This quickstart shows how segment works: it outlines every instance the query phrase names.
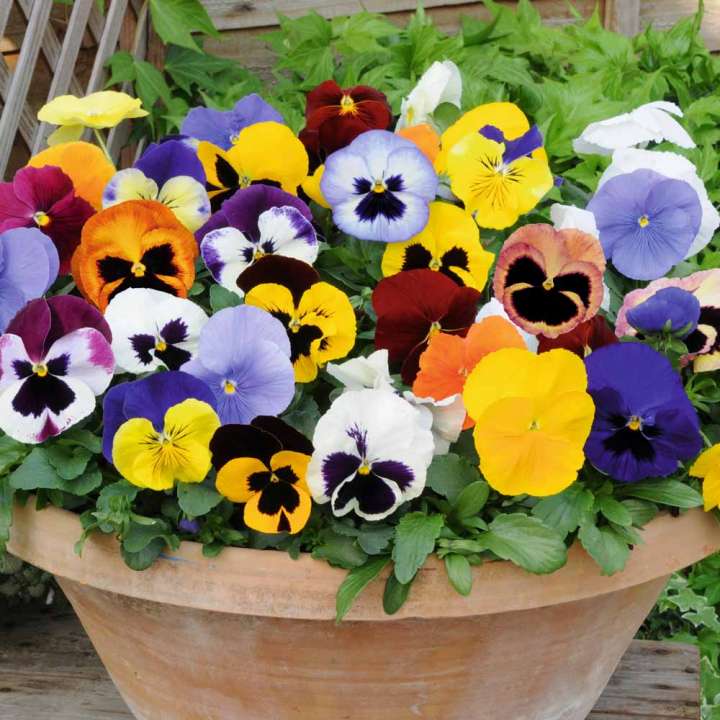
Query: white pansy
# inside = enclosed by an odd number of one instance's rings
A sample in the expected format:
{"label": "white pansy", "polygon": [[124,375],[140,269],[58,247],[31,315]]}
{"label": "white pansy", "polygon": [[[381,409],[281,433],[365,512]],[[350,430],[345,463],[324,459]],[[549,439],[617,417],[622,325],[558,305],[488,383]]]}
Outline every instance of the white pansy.
{"label": "white pansy", "polygon": [[432,114],[440,104],[449,103],[461,108],[462,78],[458,68],[450,59],[441,62],[435,61],[424,73],[406,98],[402,100],[400,117],[397,124],[397,129],[428,122]]}
{"label": "white pansy", "polygon": [[568,229],[577,229],[581,231],[592,235],[598,238],[599,234],[594,216],[592,212],[570,205],[566,205],[555,203],[550,207],[550,215],[552,223],[557,230]]}
{"label": "white pansy", "polygon": [[403,395],[405,399],[412,403],[419,411],[427,416],[427,421],[434,438],[434,455],[448,454],[450,445],[458,440],[466,418],[466,412],[461,394],[452,395],[441,400],[436,400],[430,397],[422,398],[415,395],[409,391],[405,391]]}
{"label": "white pansy", "polygon": [[365,357],[353,358],[342,363],[328,363],[326,369],[329,374],[344,385],[347,390],[376,389],[382,389],[393,390],[393,380],[389,373],[388,362],[388,349],[380,349]]}
{"label": "white pansy", "polygon": [[501,302],[497,298],[493,298],[479,309],[474,321],[478,323],[486,317],[494,316],[498,316],[503,318],[509,322],[515,327],[522,337],[529,351],[537,353],[538,343],[537,337],[525,331],[514,323],[512,321],[505,310]]}
{"label": "white pansy", "polygon": [[573,141],[573,148],[577,153],[590,154],[611,155],[614,150],[643,146],[650,142],[658,143],[668,141],[684,148],[692,148],[696,146],[689,134],[673,116],[683,117],[681,109],[673,103],[664,101],[656,101],[641,106],[630,112],[592,123],[585,128],[579,137]]}

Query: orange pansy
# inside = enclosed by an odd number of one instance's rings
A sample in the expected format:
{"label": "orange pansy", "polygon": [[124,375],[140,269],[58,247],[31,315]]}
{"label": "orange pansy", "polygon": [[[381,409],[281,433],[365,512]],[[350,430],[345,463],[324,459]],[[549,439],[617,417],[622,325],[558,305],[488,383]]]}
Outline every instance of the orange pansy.
{"label": "orange pansy", "polygon": [[94,215],[84,226],[80,243],[72,259],[72,273],[78,287],[84,296],[103,311],[114,295],[128,288],[152,288],[185,298],[194,281],[195,261],[198,251],[194,236],[178,221],[171,210],[159,202],[144,200],[131,200],[108,208]]}
{"label": "orange pansy", "polygon": [[59,144],[52,146],[32,157],[28,163],[31,167],[55,166],[60,168],[72,181],[76,194],[87,201],[97,210],[102,209],[102,194],[105,187],[116,171],[115,167],[106,157],[100,148],[87,142],[78,141]]}
{"label": "orange pansy", "polygon": [[425,123],[403,128],[396,131],[397,134],[413,142],[423,153],[430,161],[434,163],[440,151],[440,136],[429,124]]}

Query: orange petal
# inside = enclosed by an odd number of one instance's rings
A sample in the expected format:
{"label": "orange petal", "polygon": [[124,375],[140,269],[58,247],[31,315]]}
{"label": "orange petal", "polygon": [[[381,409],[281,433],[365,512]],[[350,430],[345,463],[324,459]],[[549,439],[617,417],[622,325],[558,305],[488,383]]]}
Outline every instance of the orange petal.
{"label": "orange petal", "polygon": [[465,340],[460,337],[443,333],[439,333],[430,340],[427,349],[421,354],[419,362],[420,368],[413,385],[413,393],[419,397],[430,397],[440,400],[461,392],[465,381],[464,365],[465,351]]}
{"label": "orange petal", "polygon": [[434,162],[440,150],[440,136],[430,125],[423,123],[398,130],[397,134],[413,142],[431,162]]}
{"label": "orange petal", "polygon": [[468,374],[484,356],[501,349],[513,347],[525,349],[526,347],[522,337],[514,325],[500,316],[490,316],[471,326],[465,340],[465,352],[464,365]]}

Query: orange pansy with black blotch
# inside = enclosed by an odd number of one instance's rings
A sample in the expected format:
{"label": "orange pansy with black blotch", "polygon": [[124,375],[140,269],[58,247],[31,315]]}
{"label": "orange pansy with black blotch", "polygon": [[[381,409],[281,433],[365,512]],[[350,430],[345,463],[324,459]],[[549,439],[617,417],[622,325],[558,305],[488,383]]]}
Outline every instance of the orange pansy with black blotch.
{"label": "orange pansy with black blotch", "polygon": [[131,200],[108,208],[93,216],[84,226],[80,243],[72,259],[72,274],[81,293],[102,311],[114,296],[128,288],[151,288],[185,298],[195,278],[195,259],[199,253],[194,235],[180,223],[170,209],[159,202],[146,200]]}
{"label": "orange pansy with black blotch", "polygon": [[506,241],[498,257],[494,283],[495,297],[502,302],[510,318],[525,331],[554,338],[571,330],[580,323],[592,317],[597,313],[603,298],[603,275],[606,265],[604,254],[598,238],[575,229],[557,230],[547,224],[531,224],[518,229]]}

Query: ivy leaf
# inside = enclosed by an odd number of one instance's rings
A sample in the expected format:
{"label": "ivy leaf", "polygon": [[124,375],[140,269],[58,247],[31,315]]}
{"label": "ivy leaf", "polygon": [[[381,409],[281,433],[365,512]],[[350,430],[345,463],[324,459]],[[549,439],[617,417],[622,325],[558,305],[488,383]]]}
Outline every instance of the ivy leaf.
{"label": "ivy leaf", "polygon": [[362,566],[352,569],[348,574],[338,590],[336,598],[336,621],[340,622],[351,608],[355,600],[368,584],[379,575],[389,562],[390,558],[384,555],[383,557],[373,558],[369,560]]}
{"label": "ivy leaf", "polygon": [[631,552],[625,541],[621,538],[609,527],[603,527],[599,528],[590,522],[581,525],[578,537],[582,545],[588,553],[600,566],[603,575],[611,575],[623,569]]}
{"label": "ivy leaf", "polygon": [[444,519],[442,515],[427,515],[421,512],[412,512],[403,516],[397,526],[395,541],[392,556],[395,563],[394,573],[400,583],[407,584],[414,578],[415,574],[435,548],[435,543],[444,525]]}
{"label": "ivy leaf", "polygon": [[458,496],[463,489],[479,478],[479,473],[465,458],[453,453],[435,456],[427,472],[427,486],[440,495],[448,499],[451,503],[455,502]]}
{"label": "ivy leaf", "polygon": [[197,31],[213,37],[219,37],[219,33],[215,27],[207,12],[199,0],[150,0],[150,10],[153,27],[165,44],[172,44],[198,51],[199,47],[190,32]]}
{"label": "ivy leaf", "polygon": [[658,479],[629,484],[619,491],[625,496],[646,500],[661,504],[685,509],[703,506],[703,498],[698,492],[688,485],[678,480],[672,479]]}
{"label": "ivy leaf", "polygon": [[222,501],[222,497],[216,490],[201,483],[179,483],[177,489],[178,502],[183,512],[187,515],[193,518],[205,515]]}
{"label": "ivy leaf", "polygon": [[537,517],[547,526],[558,530],[564,537],[573,532],[579,527],[583,519],[592,509],[594,499],[592,493],[579,483],[575,483],[561,493],[539,500],[532,510],[532,514]]}
{"label": "ivy leaf", "polygon": [[464,555],[456,554],[449,554],[444,558],[445,566],[449,581],[457,592],[463,596],[467,596],[471,593],[473,580],[472,569],[468,560]]}
{"label": "ivy leaf", "polygon": [[383,607],[386,614],[391,615],[395,614],[403,605],[408,598],[412,583],[414,578],[406,583],[399,582],[395,573],[391,573],[387,579],[383,595]]}
{"label": "ivy leaf", "polygon": [[49,459],[47,449],[40,447],[35,447],[25,459],[23,463],[9,476],[9,481],[12,487],[19,490],[54,489],[62,489],[63,481]]}
{"label": "ivy leaf", "polygon": [[128,82],[133,82],[136,78],[135,64],[133,56],[128,51],[117,51],[108,60],[106,64],[111,70],[111,75],[105,86],[106,88]]}

